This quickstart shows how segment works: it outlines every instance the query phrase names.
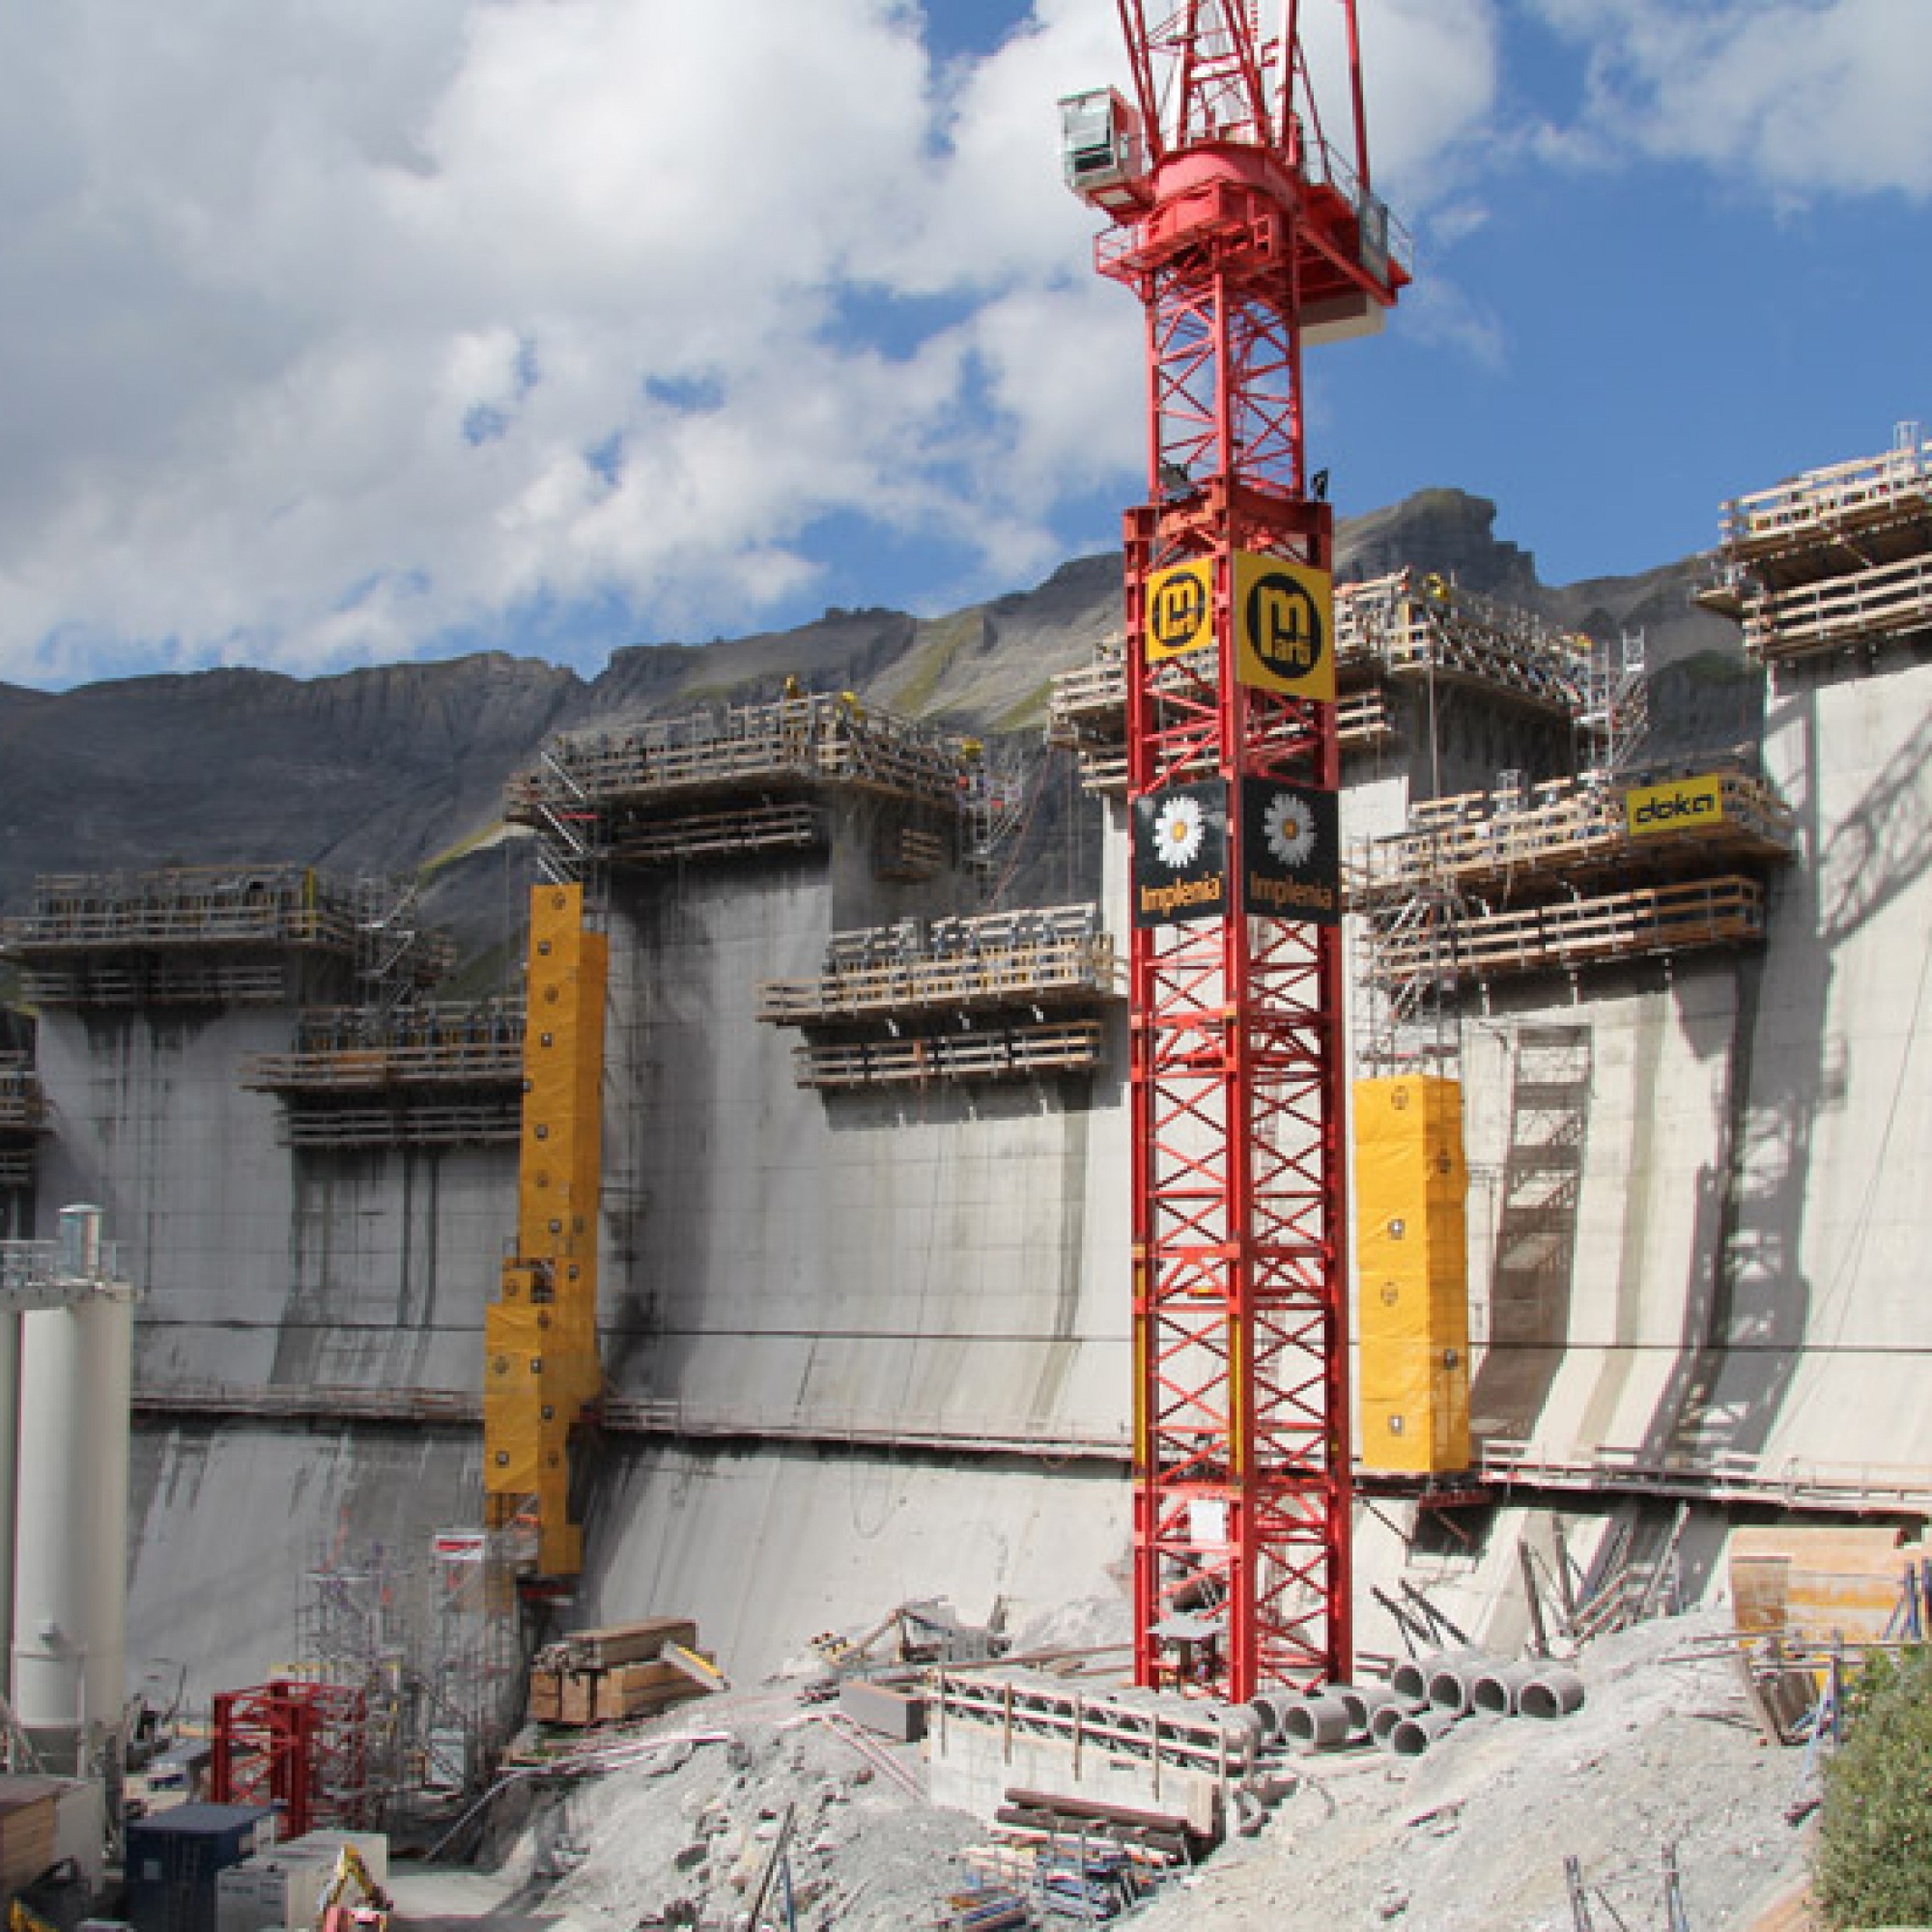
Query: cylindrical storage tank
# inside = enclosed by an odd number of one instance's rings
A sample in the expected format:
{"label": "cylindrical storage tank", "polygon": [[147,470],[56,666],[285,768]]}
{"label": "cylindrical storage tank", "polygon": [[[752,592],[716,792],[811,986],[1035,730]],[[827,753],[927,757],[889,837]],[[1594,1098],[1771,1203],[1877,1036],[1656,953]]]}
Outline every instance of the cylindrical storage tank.
{"label": "cylindrical storage tank", "polygon": [[1518,1696],[1518,1709],[1524,1716],[1551,1719],[1572,1714],[1584,1702],[1584,1683],[1577,1672],[1561,1666],[1548,1666],[1535,1673],[1521,1688]]}
{"label": "cylindrical storage tank", "polygon": [[132,1325],[132,1300],[126,1291],[103,1287],[71,1306],[30,1311],[22,1320],[16,1546],[14,1596],[14,1700],[17,1716],[50,1773],[83,1769],[89,1735],[118,1725],[125,1696],[127,1524]]}

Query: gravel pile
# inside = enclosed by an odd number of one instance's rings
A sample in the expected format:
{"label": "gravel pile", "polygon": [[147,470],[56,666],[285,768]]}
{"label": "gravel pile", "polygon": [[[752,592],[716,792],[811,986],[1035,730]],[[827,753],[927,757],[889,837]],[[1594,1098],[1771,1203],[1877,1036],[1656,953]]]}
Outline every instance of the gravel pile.
{"label": "gravel pile", "polygon": [[[728,1729],[730,1741],[675,1747],[662,1756],[571,1789],[542,1808],[521,1851],[534,1880],[523,1902],[566,1928],[728,1927],[748,1908],[789,1807],[788,1860],[793,1902],[801,1928],[838,1927],[840,1932],[900,1932],[936,1923],[947,1893],[960,1884],[957,1851],[985,1837],[984,1827],[965,1814],[931,1808],[817,1722],[742,1720],[728,1697],[696,1707],[707,1729]],[[877,1745],[918,1776],[918,1751]]]}
{"label": "gravel pile", "polygon": [[1747,1712],[1718,1618],[1700,1615],[1655,1622],[1598,1641],[1577,1661],[1589,1693],[1581,1711],[1551,1724],[1466,1718],[1425,1755],[1404,1763],[1368,1749],[1295,1760],[1300,1780],[1256,1838],[1232,1845],[1134,1920],[1137,1932],[1179,1932],[1186,1926],[1250,1932],[1383,1927],[1407,1932],[1572,1932],[1565,1859],[1577,1859],[1595,1923],[1640,1928],[1665,1925],[1662,1858],[1675,1843],[1686,1916],[1694,1932],[1747,1927],[1804,1871],[1806,1838],[1785,1816],[1799,1783],[1802,1753],[1765,1747]]}

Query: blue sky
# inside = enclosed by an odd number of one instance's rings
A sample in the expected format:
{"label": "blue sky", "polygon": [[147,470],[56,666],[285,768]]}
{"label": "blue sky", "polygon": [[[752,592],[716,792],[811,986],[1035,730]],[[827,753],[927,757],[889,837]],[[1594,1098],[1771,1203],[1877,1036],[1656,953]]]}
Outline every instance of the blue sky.
{"label": "blue sky", "polygon": [[[651,0],[352,0],[297,9],[228,0],[74,0],[0,18],[0,678],[30,685],[242,662],[306,673],[491,647],[599,666],[615,645],[786,627],[836,604],[942,611],[1037,582],[1066,556],[1111,546],[1141,479],[1139,323],[1130,297],[1091,273],[1092,217],[1059,185],[1056,98],[1124,74],[1113,0],[746,0],[726,11]],[[1378,183],[1417,235],[1417,283],[1383,335],[1311,356],[1311,453],[1345,515],[1447,483],[1496,498],[1498,533],[1533,550],[1547,582],[1636,570],[1710,545],[1723,497],[1889,445],[1896,420],[1930,415],[1932,8],[1919,0],[1362,0]],[[1335,0],[1302,0],[1316,34],[1340,19]]]}

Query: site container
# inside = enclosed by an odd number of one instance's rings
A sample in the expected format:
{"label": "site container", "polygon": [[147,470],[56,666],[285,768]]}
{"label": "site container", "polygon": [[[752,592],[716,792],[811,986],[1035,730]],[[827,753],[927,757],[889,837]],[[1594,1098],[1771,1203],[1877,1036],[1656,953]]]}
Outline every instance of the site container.
{"label": "site container", "polygon": [[188,1804],[129,1824],[127,1830],[126,1861],[128,1918],[139,1932],[207,1932],[215,1924],[218,1876],[253,1855],[272,1814],[267,1807]]}

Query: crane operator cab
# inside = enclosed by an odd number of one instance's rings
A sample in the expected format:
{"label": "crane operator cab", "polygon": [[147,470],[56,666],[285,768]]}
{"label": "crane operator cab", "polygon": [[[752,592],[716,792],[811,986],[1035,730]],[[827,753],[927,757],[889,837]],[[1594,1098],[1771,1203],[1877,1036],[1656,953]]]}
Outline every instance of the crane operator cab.
{"label": "crane operator cab", "polygon": [[1148,156],[1140,114],[1117,89],[1105,88],[1067,97],[1060,102],[1064,175],[1067,185],[1089,203],[1117,215],[1143,207],[1147,200]]}

